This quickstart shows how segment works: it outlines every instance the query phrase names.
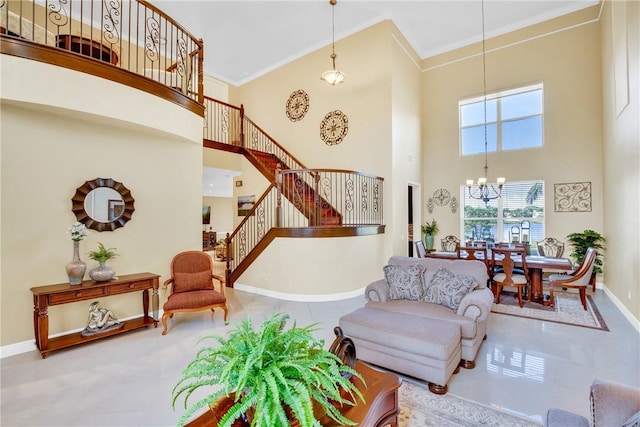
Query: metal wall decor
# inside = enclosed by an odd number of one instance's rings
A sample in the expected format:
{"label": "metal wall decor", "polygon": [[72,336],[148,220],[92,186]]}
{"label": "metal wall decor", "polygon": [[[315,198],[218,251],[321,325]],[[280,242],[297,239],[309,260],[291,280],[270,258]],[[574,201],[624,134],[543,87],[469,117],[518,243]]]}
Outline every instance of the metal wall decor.
{"label": "metal wall decor", "polygon": [[309,109],[309,97],[307,93],[303,90],[299,89],[291,93],[286,103],[286,109],[285,107],[286,114],[289,119],[294,122],[302,120],[308,111]]}
{"label": "metal wall decor", "polygon": [[568,183],[554,184],[554,206],[555,212],[591,212],[591,182],[577,182],[575,183]]}
{"label": "metal wall decor", "polygon": [[435,206],[442,206],[450,205],[451,212],[456,214],[458,207],[458,202],[456,197],[451,195],[449,191],[445,189],[436,189],[433,194],[432,197],[428,198],[426,206],[429,214],[433,213]]}
{"label": "metal wall decor", "polygon": [[335,110],[326,114],[320,125],[320,135],[322,140],[328,145],[336,145],[341,143],[348,133],[348,119],[346,115],[339,110]]}

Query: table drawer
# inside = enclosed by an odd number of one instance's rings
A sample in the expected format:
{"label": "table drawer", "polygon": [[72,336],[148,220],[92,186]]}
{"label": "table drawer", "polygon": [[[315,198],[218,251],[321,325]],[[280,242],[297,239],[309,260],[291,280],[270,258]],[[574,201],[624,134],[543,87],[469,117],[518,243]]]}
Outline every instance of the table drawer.
{"label": "table drawer", "polygon": [[69,302],[78,301],[98,297],[105,296],[105,289],[101,287],[100,288],[82,289],[75,290],[67,292],[53,294],[49,295],[49,305],[61,304]]}
{"label": "table drawer", "polygon": [[114,285],[110,286],[110,293],[111,295],[130,292],[134,290],[142,290],[149,289],[153,287],[153,280],[144,280],[142,281],[128,282]]}

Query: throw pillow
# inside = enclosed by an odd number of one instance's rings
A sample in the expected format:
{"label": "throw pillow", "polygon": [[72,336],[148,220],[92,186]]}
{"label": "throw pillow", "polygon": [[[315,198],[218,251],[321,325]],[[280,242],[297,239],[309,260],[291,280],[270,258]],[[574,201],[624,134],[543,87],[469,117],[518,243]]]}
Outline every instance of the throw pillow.
{"label": "throw pillow", "polygon": [[393,300],[405,299],[408,300],[422,300],[424,296],[424,287],[422,281],[423,267],[419,265],[402,266],[396,265],[388,265],[383,268],[386,280],[389,285],[389,298]]}
{"label": "throw pillow", "polygon": [[212,280],[211,282],[212,272],[210,271],[201,271],[203,272],[191,273],[175,273],[174,276],[173,292],[182,292],[196,290],[200,290],[213,289]]}
{"label": "throw pillow", "polygon": [[478,285],[477,281],[472,276],[464,275],[457,275],[444,266],[438,268],[433,275],[430,283],[426,284],[425,295],[424,301],[449,307],[456,313],[461,303],[462,298]]}
{"label": "throw pillow", "polygon": [[640,426],[640,411],[633,415],[623,423],[622,427],[636,427]]}

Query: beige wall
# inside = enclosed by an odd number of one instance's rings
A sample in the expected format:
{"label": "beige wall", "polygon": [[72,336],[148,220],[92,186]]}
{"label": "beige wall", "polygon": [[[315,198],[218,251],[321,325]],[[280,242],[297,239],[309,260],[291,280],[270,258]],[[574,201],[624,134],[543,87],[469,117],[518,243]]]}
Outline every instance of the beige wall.
{"label": "beige wall", "polygon": [[218,240],[225,237],[226,233],[233,231],[234,227],[233,220],[233,213],[235,208],[234,203],[234,199],[230,197],[219,197],[203,196],[203,206],[211,206],[211,223],[203,228],[206,232],[210,230],[218,232],[217,238]]}
{"label": "beige wall", "polygon": [[[605,283],[613,294],[636,319],[640,319],[640,204],[640,13],[640,3],[636,1],[614,2],[606,1],[601,20],[603,92],[604,191],[604,234],[607,240],[606,249]],[[618,35],[627,40],[626,47],[620,41]],[[621,97],[620,93],[628,95],[628,103]],[[614,30],[619,31],[614,40],[613,34]]]}
{"label": "beige wall", "polygon": [[[76,219],[71,210],[71,198],[80,185],[97,177],[110,177],[121,182],[131,191],[136,202],[132,220],[116,231],[98,233],[92,229],[80,245],[81,256],[89,269],[98,265],[86,255],[101,242],[116,249],[120,256],[108,262],[120,275],[148,271],[167,277],[172,256],[181,250],[201,248],[201,211],[202,119],[184,109],[147,94],[101,79],[62,68],[3,55],[2,60],[1,165],[0,290],[1,345],[33,340],[33,301],[30,287],[66,282],[65,264],[72,259],[72,243],[65,233]],[[54,334],[86,326],[88,301],[50,308],[49,313],[50,333]],[[141,314],[140,293],[99,299],[101,303],[122,318]],[[90,93],[99,94],[98,98],[85,96]]]}
{"label": "beige wall", "polygon": [[[488,154],[489,178],[495,182],[496,176],[504,176],[511,182],[538,179],[545,180],[545,234],[563,240],[569,233],[582,231],[588,228],[603,232],[602,118],[600,27],[597,22],[589,22],[593,13],[586,15],[583,25],[549,34],[542,31],[549,29],[545,25],[528,29],[519,33],[487,41],[486,70],[488,93],[538,82],[544,82],[544,146],[540,148]],[[458,101],[464,98],[481,95],[483,91],[481,50],[479,44],[473,49],[465,48],[428,61],[423,76],[423,110],[425,187],[423,196],[425,201],[436,189],[444,188],[459,198],[461,185],[468,178],[483,176],[484,154],[461,157],[459,153],[458,120]],[[585,213],[555,213],[553,207],[553,184],[588,181],[592,184],[592,211]],[[439,238],[449,234],[460,235],[461,209],[455,214],[447,207],[436,207],[432,215],[440,225]],[[565,25],[575,25],[575,16],[567,16]],[[562,21],[555,21],[556,27],[563,28]]]}

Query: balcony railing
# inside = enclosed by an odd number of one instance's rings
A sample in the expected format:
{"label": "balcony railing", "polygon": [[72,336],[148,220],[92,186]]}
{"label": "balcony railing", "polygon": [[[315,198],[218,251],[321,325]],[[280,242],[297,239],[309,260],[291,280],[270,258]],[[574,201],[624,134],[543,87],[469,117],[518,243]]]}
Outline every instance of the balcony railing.
{"label": "balcony railing", "polygon": [[[143,0],[24,0],[20,1],[0,0],[0,30],[3,53],[29,57],[51,63],[51,50],[25,53],[24,46],[9,42],[26,42],[58,51],[64,51],[83,58],[133,73],[158,83],[178,94],[188,97],[199,104],[203,104],[203,43],[155,6]],[[124,83],[144,90],[144,79],[132,79],[124,74]],[[62,61],[55,64],[75,68],[71,65]],[[118,81],[117,74],[112,79]]]}

